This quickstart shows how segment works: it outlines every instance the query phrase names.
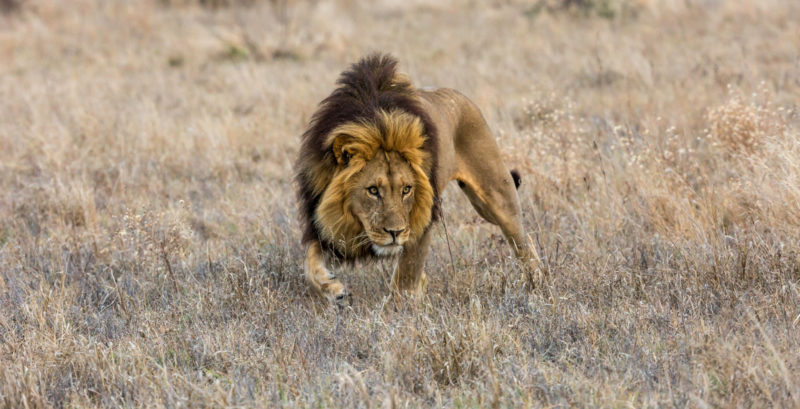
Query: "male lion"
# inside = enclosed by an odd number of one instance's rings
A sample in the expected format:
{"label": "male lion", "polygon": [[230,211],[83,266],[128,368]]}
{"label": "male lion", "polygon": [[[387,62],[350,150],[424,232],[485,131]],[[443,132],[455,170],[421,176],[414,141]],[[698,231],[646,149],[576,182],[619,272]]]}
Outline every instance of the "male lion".
{"label": "male lion", "polygon": [[345,260],[399,255],[399,261],[392,278],[392,289],[421,291],[426,281],[423,267],[430,240],[430,225],[438,218],[439,194],[450,180],[456,180],[476,210],[485,220],[499,226],[525,268],[540,277],[538,254],[526,236],[521,224],[520,207],[515,188],[519,186],[519,174],[506,170],[498,147],[480,111],[468,98],[450,88],[428,91],[416,90],[405,76],[396,72],[397,61],[388,55],[371,55],[354,64],[339,77],[337,89],[321,103],[302,138],[302,145],[295,167],[301,218],[304,224],[303,242],[306,246],[305,275],[311,286],[330,301],[340,303],[346,300],[348,293],[345,287],[325,266],[324,253]]}

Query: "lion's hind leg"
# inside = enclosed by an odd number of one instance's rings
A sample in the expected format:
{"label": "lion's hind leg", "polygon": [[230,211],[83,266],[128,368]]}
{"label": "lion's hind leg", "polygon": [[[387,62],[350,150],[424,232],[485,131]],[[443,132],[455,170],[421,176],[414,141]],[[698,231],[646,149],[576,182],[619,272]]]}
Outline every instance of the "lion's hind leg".
{"label": "lion's hind leg", "polygon": [[521,180],[518,172],[508,170],[502,160],[502,154],[485,120],[476,106],[465,97],[461,97],[461,116],[454,141],[456,165],[451,178],[456,179],[473,206],[484,219],[499,226],[528,275],[530,283],[536,286],[543,278],[541,266],[537,251],[523,230],[520,204],[516,190]]}
{"label": "lion's hind leg", "polygon": [[500,227],[516,256],[529,276],[529,280],[534,285],[538,285],[543,279],[543,273],[538,253],[526,234],[521,222],[521,211],[516,189],[519,178],[506,170],[504,166],[499,166],[503,169],[482,170],[479,174],[464,170],[455,175],[459,185],[475,209],[485,220]]}
{"label": "lion's hind leg", "polygon": [[319,242],[315,241],[308,246],[304,265],[305,273],[305,278],[315,292],[324,297],[331,302],[340,305],[346,304],[349,300],[349,294],[343,284],[327,269]]}

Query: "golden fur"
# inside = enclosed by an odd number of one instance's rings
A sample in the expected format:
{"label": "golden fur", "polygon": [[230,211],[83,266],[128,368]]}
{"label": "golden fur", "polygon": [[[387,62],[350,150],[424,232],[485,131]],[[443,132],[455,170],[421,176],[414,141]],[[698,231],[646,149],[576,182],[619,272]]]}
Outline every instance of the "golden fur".
{"label": "golden fur", "polygon": [[396,61],[390,57],[377,55],[365,58],[343,73],[337,89],[320,106],[305,134],[297,163],[298,196],[301,202],[301,217],[305,227],[304,241],[307,245],[306,276],[313,288],[332,300],[341,301],[348,295],[343,285],[325,268],[322,258],[324,253],[347,259],[401,254],[392,282],[395,289],[421,289],[425,281],[423,266],[430,239],[429,226],[436,218],[440,192],[448,181],[456,180],[479,214],[488,222],[499,225],[526,270],[540,276],[537,252],[524,232],[516,189],[519,185],[519,175],[506,169],[494,139],[477,107],[464,96],[454,90],[417,91],[404,76],[396,72]]}
{"label": "golden fur", "polygon": [[[318,186],[322,192],[322,197],[315,216],[314,221],[323,239],[331,243],[340,251],[347,254],[357,254],[364,251],[356,247],[358,235],[363,231],[363,227],[356,216],[352,213],[350,203],[354,199],[347,194],[355,189],[353,176],[361,172],[365,165],[374,158],[379,150],[399,153],[411,167],[415,178],[415,187],[414,204],[409,215],[411,232],[410,241],[414,241],[423,233],[430,223],[434,198],[433,189],[427,176],[431,169],[431,162],[427,153],[421,150],[425,139],[419,119],[405,112],[394,110],[389,112],[381,111],[378,115],[380,124],[359,121],[347,123],[335,128],[326,141],[325,147],[331,147],[340,164],[334,169],[321,169],[330,175],[320,175],[314,180],[329,180],[328,186]],[[349,156],[347,165],[343,166],[342,155]]]}

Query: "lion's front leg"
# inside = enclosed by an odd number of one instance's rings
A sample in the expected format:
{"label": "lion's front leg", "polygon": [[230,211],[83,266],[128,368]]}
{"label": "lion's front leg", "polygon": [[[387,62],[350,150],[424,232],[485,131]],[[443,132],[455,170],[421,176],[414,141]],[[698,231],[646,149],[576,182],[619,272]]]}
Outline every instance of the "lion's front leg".
{"label": "lion's front leg", "polygon": [[348,301],[348,293],[344,285],[326,268],[321,247],[319,242],[315,241],[308,246],[304,266],[306,279],[316,292],[331,302],[341,305]]}
{"label": "lion's front leg", "polygon": [[407,244],[404,248],[395,271],[392,278],[392,290],[400,292],[405,291],[416,293],[423,293],[427,282],[423,268],[424,268],[425,259],[429,250],[430,238],[430,229],[429,227],[416,242]]}

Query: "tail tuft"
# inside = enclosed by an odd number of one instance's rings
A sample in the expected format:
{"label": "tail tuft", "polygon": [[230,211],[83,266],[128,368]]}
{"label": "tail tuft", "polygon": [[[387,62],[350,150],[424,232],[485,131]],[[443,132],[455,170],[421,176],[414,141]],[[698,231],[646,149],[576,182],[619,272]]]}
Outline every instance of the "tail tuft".
{"label": "tail tuft", "polygon": [[521,184],[521,176],[519,172],[515,169],[514,169],[510,171],[514,184],[516,189],[518,189]]}

